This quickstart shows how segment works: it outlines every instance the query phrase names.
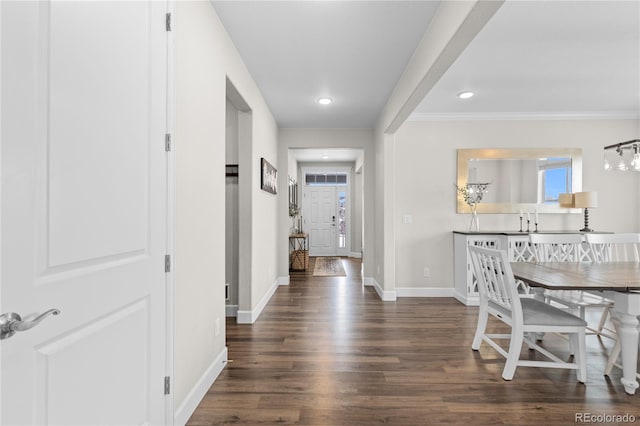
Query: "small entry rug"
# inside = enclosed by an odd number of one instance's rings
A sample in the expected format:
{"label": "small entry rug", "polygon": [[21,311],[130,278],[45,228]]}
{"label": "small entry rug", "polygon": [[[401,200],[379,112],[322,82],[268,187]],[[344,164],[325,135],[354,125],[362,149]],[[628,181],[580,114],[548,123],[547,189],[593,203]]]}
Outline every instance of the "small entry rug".
{"label": "small entry rug", "polygon": [[341,259],[338,257],[316,257],[314,269],[313,276],[347,276]]}

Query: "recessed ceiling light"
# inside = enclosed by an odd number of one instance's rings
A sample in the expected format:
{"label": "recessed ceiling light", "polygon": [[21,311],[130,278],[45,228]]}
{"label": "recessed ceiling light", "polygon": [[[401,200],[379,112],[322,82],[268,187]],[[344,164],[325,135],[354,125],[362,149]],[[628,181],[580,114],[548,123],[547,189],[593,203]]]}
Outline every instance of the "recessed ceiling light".
{"label": "recessed ceiling light", "polygon": [[463,91],[456,96],[461,99],[468,99],[474,96],[474,92],[470,91]]}
{"label": "recessed ceiling light", "polygon": [[328,97],[322,97],[317,99],[317,102],[322,105],[328,105],[332,103],[332,99]]}
{"label": "recessed ceiling light", "polygon": [[327,158],[328,160],[329,156],[325,154],[325,155],[322,156],[322,158],[326,160]]}

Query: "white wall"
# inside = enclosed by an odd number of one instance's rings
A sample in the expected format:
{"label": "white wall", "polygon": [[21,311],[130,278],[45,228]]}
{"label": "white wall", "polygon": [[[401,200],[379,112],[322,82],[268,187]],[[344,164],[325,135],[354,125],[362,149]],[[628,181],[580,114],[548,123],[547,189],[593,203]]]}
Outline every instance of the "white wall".
{"label": "white wall", "polygon": [[[278,160],[278,130],[277,125],[271,115],[267,115],[268,110],[264,104],[260,115],[254,108],[253,117],[252,137],[253,141],[252,158],[253,164],[249,164],[249,169],[246,173],[251,173],[252,179],[251,197],[252,203],[251,209],[252,215],[251,221],[252,237],[251,257],[250,261],[252,276],[251,281],[250,322],[254,322],[268,300],[268,295],[272,294],[278,284],[278,254],[279,236],[278,203],[281,199],[286,205],[288,198],[288,186],[279,187],[277,196],[260,189],[260,160],[262,156],[278,170],[278,180],[288,180],[286,174],[287,164],[280,166]],[[247,306],[242,304],[242,298],[240,310],[246,310]],[[288,208],[286,215],[288,219]]]}
{"label": "white wall", "polygon": [[288,152],[287,160],[288,162],[288,175],[295,179],[298,183],[300,186],[300,182],[298,174],[298,165],[297,161],[291,153],[292,152]]}
{"label": "white wall", "polygon": [[[589,210],[590,226],[596,230],[622,232],[639,232],[640,226],[638,220],[639,184],[640,174],[605,172],[603,168],[603,146],[633,138],[640,130],[638,120],[577,120],[571,121],[556,120],[552,121],[474,121],[406,122],[396,133],[396,253],[396,284],[398,288],[453,288],[453,230],[467,230],[470,218],[469,214],[456,214],[456,150],[460,148],[527,148],[554,147],[583,148],[583,189],[598,191],[599,207]],[[579,230],[583,224],[583,214],[540,214],[540,230]],[[480,230],[519,230],[518,214],[480,214]],[[401,219],[404,214],[412,214],[413,224],[402,224]],[[424,266],[430,268],[431,278],[424,278]]]}
{"label": "white wall", "polygon": [[175,291],[174,400],[177,424],[184,423],[224,365],[226,354],[224,327],[225,239],[220,237],[225,234],[225,180],[224,175],[226,83],[228,77],[252,110],[251,146],[245,147],[248,154],[247,166],[240,169],[250,184],[251,209],[243,214],[250,237],[246,255],[252,267],[247,310],[251,312],[276,281],[277,250],[276,196],[260,192],[258,171],[261,157],[266,157],[277,169],[277,126],[261,95],[219,20],[209,1],[176,1],[174,35],[175,41],[176,117],[175,127],[176,191]]}
{"label": "white wall", "polygon": [[[362,170],[362,177],[364,189],[364,227],[365,231],[364,242],[364,274],[369,277],[373,277],[372,256],[367,258],[367,253],[372,253],[374,229],[373,225],[374,163],[372,129],[304,129],[282,128],[279,134],[279,158],[282,163],[289,160],[289,149],[304,148],[358,148],[364,150],[364,158]],[[279,255],[278,262],[278,270],[281,276],[288,276],[288,233],[290,226],[290,221],[287,213],[288,209],[287,200],[283,198],[279,205],[280,231],[278,251]],[[286,193],[288,183],[286,176],[279,176],[279,191]],[[357,234],[354,238],[360,238]]]}
{"label": "white wall", "polygon": [[355,174],[353,177],[353,189],[351,197],[352,201],[352,208],[354,216],[354,221],[351,227],[352,231],[351,238],[352,238],[351,251],[351,255],[357,257],[362,255],[362,246],[363,230],[364,226],[363,222],[364,218],[363,203],[364,194],[363,177],[362,169],[358,167],[358,163],[356,161],[355,170]]}
{"label": "white wall", "polygon": [[394,134],[470,42],[500,7],[504,1],[470,1],[447,1],[441,2],[421,41],[377,120],[374,132],[376,182],[375,191],[375,207],[374,218],[376,233],[374,241],[373,258],[373,277],[377,290],[383,300],[395,300],[396,276],[395,242],[396,238],[394,181],[395,151]]}

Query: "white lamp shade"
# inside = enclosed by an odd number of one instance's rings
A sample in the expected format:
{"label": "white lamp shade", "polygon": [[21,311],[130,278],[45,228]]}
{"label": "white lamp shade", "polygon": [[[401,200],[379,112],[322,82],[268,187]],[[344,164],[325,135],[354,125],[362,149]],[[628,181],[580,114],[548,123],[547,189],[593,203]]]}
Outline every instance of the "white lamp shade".
{"label": "white lamp shade", "polygon": [[597,197],[597,192],[578,192],[574,194],[574,207],[579,208],[590,208],[598,206]]}
{"label": "white lamp shade", "polygon": [[570,193],[560,193],[558,197],[559,205],[560,207],[565,208],[573,208],[574,206],[574,194]]}

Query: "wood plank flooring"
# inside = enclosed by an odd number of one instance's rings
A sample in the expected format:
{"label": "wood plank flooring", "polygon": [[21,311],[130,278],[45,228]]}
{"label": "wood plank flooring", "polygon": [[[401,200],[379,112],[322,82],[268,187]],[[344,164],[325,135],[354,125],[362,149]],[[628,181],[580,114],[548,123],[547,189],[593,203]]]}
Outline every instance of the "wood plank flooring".
{"label": "wood plank flooring", "polygon": [[[505,360],[484,344],[478,353],[470,350],[476,322],[477,308],[464,306],[452,298],[402,298],[395,302],[382,302],[372,287],[363,287],[358,259],[343,259],[348,277],[312,277],[313,258],[308,272],[292,272],[290,285],[279,288],[255,324],[238,326],[232,318],[227,319],[227,343],[230,361],[190,419],[188,425],[319,425],[326,426],[386,424],[391,425],[564,425],[577,424],[576,415],[632,415],[640,425],[640,394],[627,395],[619,381],[621,371],[615,368],[610,378],[602,375],[606,351],[612,347],[612,341],[587,336],[588,384],[578,384],[574,371],[518,367],[513,381],[507,382],[500,377]],[[544,345],[560,351],[568,345],[560,337],[546,336]],[[591,424],[617,424],[615,417]],[[490,322],[492,330],[506,330],[497,322]],[[535,353],[524,348],[525,356]]]}

